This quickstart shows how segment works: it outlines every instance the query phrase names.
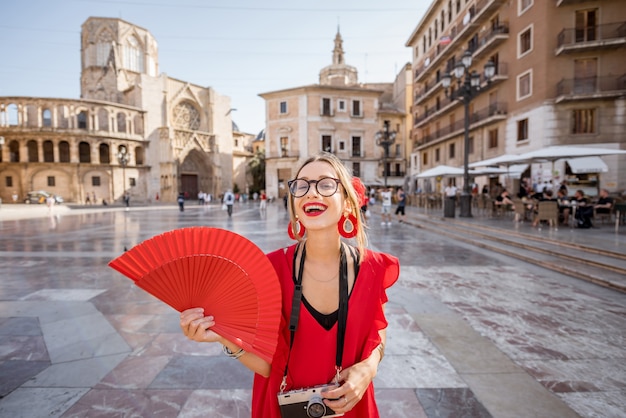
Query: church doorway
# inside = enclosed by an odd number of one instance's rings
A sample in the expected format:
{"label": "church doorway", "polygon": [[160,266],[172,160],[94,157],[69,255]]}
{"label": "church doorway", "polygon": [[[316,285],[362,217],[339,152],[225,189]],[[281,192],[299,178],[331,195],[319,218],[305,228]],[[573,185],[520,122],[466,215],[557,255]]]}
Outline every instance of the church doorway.
{"label": "church doorway", "polygon": [[185,195],[186,198],[195,198],[198,194],[198,178],[197,174],[181,174],[181,190]]}
{"label": "church doorway", "polygon": [[196,199],[200,191],[207,193],[215,193],[214,184],[216,184],[215,175],[215,168],[209,156],[204,152],[197,149],[192,149],[187,155],[182,162],[179,168],[179,177],[180,179],[178,192],[183,192],[187,198]]}

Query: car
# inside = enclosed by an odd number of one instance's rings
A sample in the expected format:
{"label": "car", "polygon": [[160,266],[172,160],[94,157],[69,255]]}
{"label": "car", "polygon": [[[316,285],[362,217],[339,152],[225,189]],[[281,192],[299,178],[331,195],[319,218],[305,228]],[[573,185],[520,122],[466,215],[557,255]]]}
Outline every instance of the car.
{"label": "car", "polygon": [[28,192],[27,196],[24,201],[24,203],[29,204],[44,204],[49,196],[51,196],[55,199],[55,203],[58,204],[63,203],[64,199],[60,196],[54,195],[51,193],[44,191],[32,191]]}

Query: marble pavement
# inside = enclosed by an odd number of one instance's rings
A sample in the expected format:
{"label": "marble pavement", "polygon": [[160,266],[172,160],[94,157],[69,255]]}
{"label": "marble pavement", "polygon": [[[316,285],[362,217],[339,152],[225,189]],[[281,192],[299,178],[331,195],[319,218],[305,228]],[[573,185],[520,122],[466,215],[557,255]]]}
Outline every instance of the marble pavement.
{"label": "marble pavement", "polygon": [[[251,239],[266,252],[289,243],[283,206],[271,204],[265,214],[251,204],[237,206],[231,220],[217,206],[197,207],[189,204],[182,214],[174,206],[69,210],[59,207],[49,214],[36,207],[16,211],[20,215],[6,216],[7,204],[0,211],[0,417],[249,417],[251,373],[221,353],[220,347],[190,342],[179,332],[177,312],[133,286],[132,282],[106,266],[107,262],[129,247],[163,231],[193,225],[206,225],[230,229]],[[400,281],[389,291],[387,353],[375,381],[381,417],[621,417],[626,415],[626,299],[622,294],[468,246],[400,223],[383,228],[371,221],[369,232],[372,248],[399,256],[402,265]]]}

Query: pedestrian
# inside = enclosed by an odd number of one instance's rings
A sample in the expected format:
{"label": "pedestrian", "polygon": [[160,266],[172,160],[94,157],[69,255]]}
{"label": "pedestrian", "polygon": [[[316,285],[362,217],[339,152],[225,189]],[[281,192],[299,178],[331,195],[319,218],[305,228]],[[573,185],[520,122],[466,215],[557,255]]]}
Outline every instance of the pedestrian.
{"label": "pedestrian", "polygon": [[[318,404],[346,417],[379,417],[372,382],[384,353],[387,321],[383,310],[387,300],[386,290],[399,278],[399,264],[395,257],[367,249],[365,231],[359,219],[360,198],[356,194],[350,175],[341,161],[333,154],[321,153],[306,160],[289,183],[289,227],[298,243],[268,254],[280,281],[283,296],[281,325],[277,348],[271,363],[241,348],[234,342],[220,336],[211,329],[216,323],[212,315],[201,308],[193,308],[180,313],[180,326],[185,336],[194,341],[222,343],[224,354],[236,359],[255,373],[252,395],[252,417],[308,416],[303,411],[293,415],[282,415],[279,401],[286,405],[293,396],[289,392],[295,390],[300,393],[307,388],[334,383],[327,391],[316,390],[322,400]],[[341,238],[354,238],[355,246],[349,244]],[[290,404],[301,403],[304,407],[308,402],[296,399]],[[288,325],[291,321],[298,325],[292,331]]]}
{"label": "pedestrian", "polygon": [[235,202],[235,196],[232,191],[231,189],[228,189],[224,195],[223,202],[226,206],[228,215],[230,218],[232,215],[233,210],[233,206]]}
{"label": "pedestrian", "polygon": [[391,221],[391,216],[392,194],[392,189],[389,187],[380,192],[382,204],[381,210],[382,218],[381,226],[386,226],[384,225],[390,226],[392,222]]}
{"label": "pedestrian", "polygon": [[91,205],[90,195],[87,191],[85,201],[85,205]]}
{"label": "pedestrian", "polygon": [[130,203],[130,194],[127,192],[126,191],[123,198],[125,203],[126,209],[127,210],[129,209]]}
{"label": "pedestrian", "polygon": [[267,202],[267,196],[265,192],[265,190],[262,190],[260,194],[260,205],[259,207],[260,211],[264,211],[266,210]]}
{"label": "pedestrian", "polygon": [[97,202],[95,191],[93,191],[92,194],[92,202],[94,205],[98,203]]}
{"label": "pedestrian", "polygon": [[19,195],[18,197],[18,195],[16,191],[13,191],[12,196],[13,203],[17,203]]}
{"label": "pedestrian", "polygon": [[399,222],[401,223],[405,220],[405,216],[406,194],[401,186],[397,188],[396,197],[397,203],[397,207],[395,213]]}
{"label": "pedestrian", "polygon": [[184,212],[184,208],[185,196],[183,192],[179,192],[177,199],[177,202],[179,206],[179,210],[180,212]]}

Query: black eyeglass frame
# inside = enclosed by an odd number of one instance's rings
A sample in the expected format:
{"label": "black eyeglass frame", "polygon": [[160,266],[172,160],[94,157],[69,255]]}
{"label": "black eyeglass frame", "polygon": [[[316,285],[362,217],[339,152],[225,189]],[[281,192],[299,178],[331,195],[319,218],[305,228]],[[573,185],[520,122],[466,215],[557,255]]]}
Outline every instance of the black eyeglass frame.
{"label": "black eyeglass frame", "polygon": [[[298,178],[288,181],[288,188],[291,195],[296,198],[300,198],[306,195],[310,191],[311,184],[315,184],[315,188],[318,194],[324,197],[330,197],[334,195],[338,190],[341,180],[336,178],[328,177],[324,177],[317,180],[307,180],[302,178]],[[320,182],[329,179],[335,181],[336,186],[333,192],[329,194],[325,194],[320,191],[318,187]],[[304,193],[296,194],[294,190],[292,190],[292,185],[298,181],[303,181],[307,183],[307,187]]]}

